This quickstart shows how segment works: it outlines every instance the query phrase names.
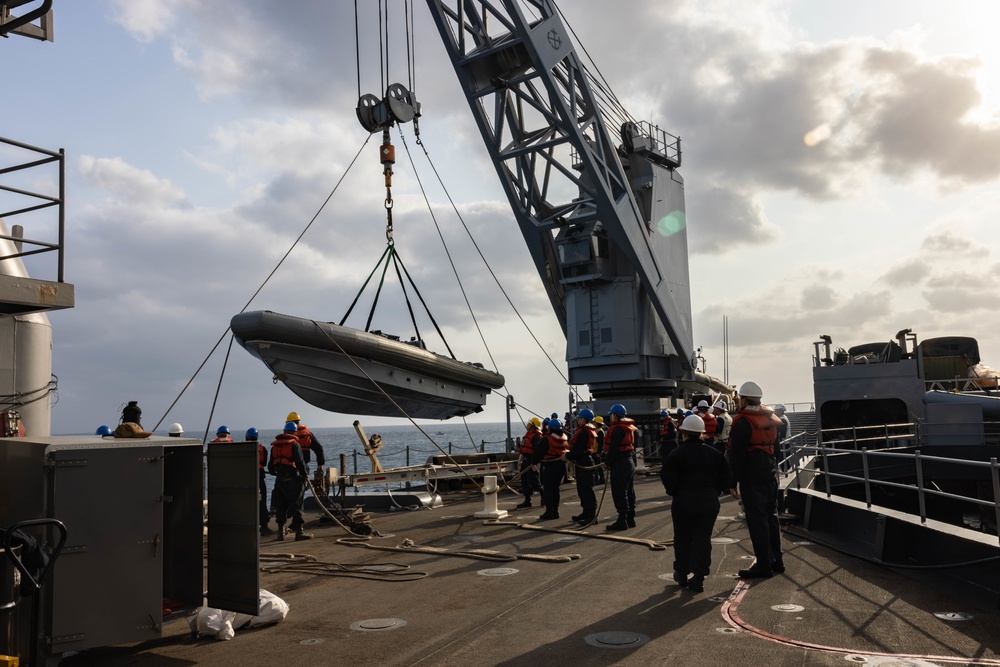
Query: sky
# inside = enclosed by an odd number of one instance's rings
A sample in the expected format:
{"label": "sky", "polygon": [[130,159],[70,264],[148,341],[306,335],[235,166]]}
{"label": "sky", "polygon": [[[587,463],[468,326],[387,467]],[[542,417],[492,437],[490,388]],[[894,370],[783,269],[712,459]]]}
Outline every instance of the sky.
{"label": "sky", "polygon": [[[52,409],[52,433],[84,433],[116,421],[126,400],[139,400],[146,427],[180,421],[190,431],[216,426],[277,428],[291,409],[312,426],[348,426],[359,416],[322,412],[294,396],[257,360],[224,338],[230,318],[244,307],[314,217],[314,221],[249,307],[338,322],[385,247],[385,194],[376,136],[370,139],[354,114],[359,92],[380,95],[376,2],[361,3],[356,50],[353,3],[317,0],[277,3],[266,0],[56,0],[54,43],[11,37],[0,41],[5,86],[0,94],[0,137],[66,152],[66,280],[76,286],[76,308],[50,313],[58,394]],[[989,0],[689,1],[571,0],[560,4],[565,17],[617,96],[634,117],[655,123],[683,140],[694,345],[702,348],[707,372],[735,384],[754,379],[768,401],[810,405],[813,343],[825,333],[840,347],[890,339],[908,327],[920,336],[968,335],[978,339],[984,364],[1000,367],[1000,44],[991,32],[1000,21],[1000,5]],[[539,415],[567,409],[567,386],[520,320],[565,374],[565,343],[425,3],[415,2],[413,48],[414,91],[422,105],[420,149],[407,125],[393,138],[398,152],[393,187],[395,244],[458,358],[498,368],[518,402]],[[402,0],[390,0],[389,80],[407,82]],[[387,285],[372,328],[413,335],[396,286]],[[521,317],[513,312],[451,209],[450,197]],[[440,225],[487,345],[480,339],[435,227]],[[32,213],[17,220],[31,239],[52,233],[52,220]],[[504,401],[495,395],[471,422],[504,421]],[[52,192],[54,173],[42,169],[20,184]],[[33,259],[27,265],[35,278],[53,279],[51,260]],[[0,168],[25,159],[18,153],[0,149]],[[356,312],[346,324],[363,329],[364,315]],[[728,377],[725,369],[724,320],[728,322]],[[362,423],[400,423],[361,416]]]}

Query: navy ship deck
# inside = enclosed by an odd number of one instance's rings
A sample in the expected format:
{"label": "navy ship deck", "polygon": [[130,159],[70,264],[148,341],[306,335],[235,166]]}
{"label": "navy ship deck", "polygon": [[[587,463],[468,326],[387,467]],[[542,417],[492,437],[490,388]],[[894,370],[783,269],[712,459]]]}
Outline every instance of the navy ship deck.
{"label": "navy ship deck", "polygon": [[[735,501],[725,498],[716,527],[712,573],[700,595],[678,587],[671,579],[673,549],[656,550],[647,545],[486,523],[472,515],[484,507],[478,490],[445,495],[445,506],[432,510],[374,514],[372,523],[383,536],[370,544],[393,547],[406,540],[446,550],[487,549],[507,554],[580,555],[565,564],[524,560],[498,562],[417,552],[381,551],[340,543],[345,531],[330,523],[308,522],[315,539],[303,543],[262,538],[261,556],[294,553],[346,567],[400,564],[427,576],[411,581],[383,581],[265,570],[260,585],[290,603],[289,617],[275,626],[239,631],[231,642],[192,637],[186,621],[169,622],[160,640],[89,650],[62,660],[67,667],[306,664],[399,665],[650,665],[673,664],[732,665],[957,664],[1000,665],[1000,614],[929,584],[814,543],[803,529],[789,528],[784,538],[786,573],[764,581],[741,582],[733,573],[751,563],[751,547]],[[617,535],[661,542],[672,539],[669,503],[656,476],[640,476],[635,484],[639,500],[636,528]],[[562,486],[561,519],[536,524],[547,529],[572,529],[568,516],[580,512],[572,484]],[[521,497],[508,492],[500,498],[499,507],[512,512],[507,521],[531,523],[541,510],[512,510]],[[600,514],[602,522],[585,532],[601,536],[612,513],[609,491]]]}

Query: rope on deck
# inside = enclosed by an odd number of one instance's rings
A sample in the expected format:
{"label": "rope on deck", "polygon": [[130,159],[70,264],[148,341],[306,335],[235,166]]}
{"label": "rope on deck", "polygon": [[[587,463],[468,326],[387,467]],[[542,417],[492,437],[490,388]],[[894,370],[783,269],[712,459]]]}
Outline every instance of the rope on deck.
{"label": "rope on deck", "polygon": [[512,521],[486,520],[483,525],[508,525],[523,529],[563,534],[575,536],[631,543],[646,546],[650,549],[656,551],[664,550],[673,545],[673,540],[658,541],[640,538],[600,533],[587,533],[580,530],[552,528]]}
{"label": "rope on deck", "polygon": [[552,555],[544,555],[525,553],[510,554],[488,549],[477,549],[450,551],[442,548],[418,545],[408,538],[397,546],[383,546],[373,544],[365,538],[352,538],[348,537],[337,539],[338,543],[354,547],[363,547],[377,550],[401,552],[411,552],[485,560],[496,562],[510,562],[518,560],[528,560],[544,562],[563,563],[570,562],[581,558],[580,554]]}

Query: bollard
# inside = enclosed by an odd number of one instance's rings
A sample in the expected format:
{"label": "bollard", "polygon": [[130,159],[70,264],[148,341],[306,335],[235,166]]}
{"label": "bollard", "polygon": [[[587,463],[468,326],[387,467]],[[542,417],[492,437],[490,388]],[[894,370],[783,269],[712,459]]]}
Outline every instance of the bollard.
{"label": "bollard", "polygon": [[504,518],[508,515],[508,511],[498,509],[497,501],[498,495],[497,476],[485,476],[482,491],[484,494],[484,507],[483,511],[474,513],[475,518],[494,519],[499,519]]}

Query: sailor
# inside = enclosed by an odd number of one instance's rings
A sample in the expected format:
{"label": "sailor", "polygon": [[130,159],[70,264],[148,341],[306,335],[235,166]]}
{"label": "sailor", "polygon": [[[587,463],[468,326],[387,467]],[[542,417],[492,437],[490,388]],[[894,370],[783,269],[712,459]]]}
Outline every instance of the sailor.
{"label": "sailor", "polygon": [[216,435],[217,437],[211,441],[211,443],[228,442],[234,442],[230,436],[230,431],[229,427],[225,425],[222,425],[218,427]]}
{"label": "sailor", "polygon": [[258,429],[251,427],[245,432],[245,441],[250,442],[257,443],[258,447],[258,453],[259,483],[258,487],[259,499],[259,523],[261,535],[266,535],[272,532],[268,525],[269,521],[269,515],[267,507],[266,473],[267,465],[267,450],[262,443],[258,441],[259,436]]}
{"label": "sailor", "polygon": [[777,507],[778,486],[775,453],[780,420],[771,409],[761,403],[762,391],[758,383],[747,381],[739,389],[739,409],[733,421],[730,437],[730,464],[732,477],[730,493],[734,499],[742,500],[746,522],[756,560],[750,568],[738,570],[740,578],[769,578],[774,573],[784,572]]}
{"label": "sailor", "polygon": [[549,424],[552,418],[549,417],[542,420],[541,431],[542,435],[548,435],[549,431]]}
{"label": "sailor", "polygon": [[122,412],[120,423],[131,422],[141,425],[141,417],[142,411],[137,402],[138,401],[128,401]]}
{"label": "sailor", "polygon": [[[598,414],[593,420],[595,427],[595,438],[592,453],[595,463],[602,463],[605,439],[604,418]],[[603,465],[594,469],[594,480],[596,484],[605,484],[605,471]]]}
{"label": "sailor", "polygon": [[695,414],[701,417],[705,424],[706,428],[703,439],[705,443],[714,446],[715,444],[715,438],[718,428],[718,424],[715,416],[711,412],[709,404],[706,400],[700,400],[696,407]]}
{"label": "sailor", "polygon": [[524,501],[514,507],[517,509],[530,508],[532,504],[531,499],[533,492],[541,493],[542,488],[539,482],[538,474],[533,462],[533,455],[537,441],[543,438],[540,428],[542,423],[538,417],[532,417],[528,422],[526,432],[519,445],[518,467],[520,472],[521,491],[524,496]]}
{"label": "sailor", "polygon": [[317,464],[317,478],[321,478],[323,466],[325,465],[325,458],[322,445],[308,427],[301,423],[300,416],[295,412],[290,412],[286,418],[286,422],[294,422],[297,426],[297,438],[302,449],[307,475],[309,470],[309,465],[311,462],[311,453],[315,451]]}
{"label": "sailor", "polygon": [[660,411],[660,420],[658,432],[658,437],[659,455],[663,461],[677,445],[677,426],[667,410],[664,409]]}
{"label": "sailor", "polygon": [[730,480],[729,466],[721,453],[703,443],[704,421],[696,416],[690,416],[681,424],[679,446],[665,458],[661,470],[661,479],[666,493],[672,497],[671,514],[673,525],[675,554],[673,580],[697,593],[704,591],[704,579],[710,573],[711,557],[711,539],[716,519],[720,509],[719,494],[729,488]]}
{"label": "sailor", "polygon": [[548,426],[550,432],[543,438],[539,438],[533,452],[532,461],[536,470],[540,467],[542,488],[541,495],[545,511],[538,520],[559,519],[558,511],[560,499],[560,491],[559,487],[566,473],[566,464],[562,456],[568,450],[567,438],[562,429],[562,425],[558,419],[550,418]]}
{"label": "sailor", "polygon": [[717,433],[714,442],[715,449],[724,455],[728,448],[728,443],[730,435],[732,423],[732,418],[728,411],[729,404],[725,398],[720,398],[713,406],[712,411],[717,423]]}
{"label": "sailor", "polygon": [[597,502],[594,490],[593,472],[594,462],[592,453],[596,440],[596,428],[591,422],[595,416],[591,409],[584,408],[577,414],[577,426],[568,450],[562,458],[575,464],[575,474],[576,486],[582,509],[582,513],[570,518],[575,522],[588,526],[597,523],[596,513],[597,509]]}
{"label": "sailor", "polygon": [[773,408],[774,413],[782,422],[778,429],[778,446],[776,450],[776,457],[779,467],[783,471],[787,471],[789,466],[786,460],[787,456],[787,448],[783,443],[789,436],[791,432],[791,426],[790,421],[786,414],[786,406],[778,402]]}
{"label": "sailor", "polygon": [[169,426],[168,432],[168,436],[173,437],[182,437],[184,432],[182,425],[179,423],[174,423]]}
{"label": "sailor", "polygon": [[609,411],[611,424],[605,439],[605,464],[610,472],[612,495],[618,517],[616,521],[605,528],[609,531],[617,531],[635,527],[635,494],[634,490],[635,454],[635,434],[637,430],[632,419],[627,417],[627,411],[622,404],[614,404]]}
{"label": "sailor", "polygon": [[276,477],[274,501],[278,531],[277,540],[284,540],[284,526],[287,518],[291,519],[290,529],[295,533],[295,540],[299,541],[313,538],[312,534],[304,533],[302,529],[304,521],[301,510],[307,478],[307,474],[301,448],[297,438],[298,425],[293,421],[287,421],[282,432],[271,444],[270,458],[267,464],[268,471]]}

